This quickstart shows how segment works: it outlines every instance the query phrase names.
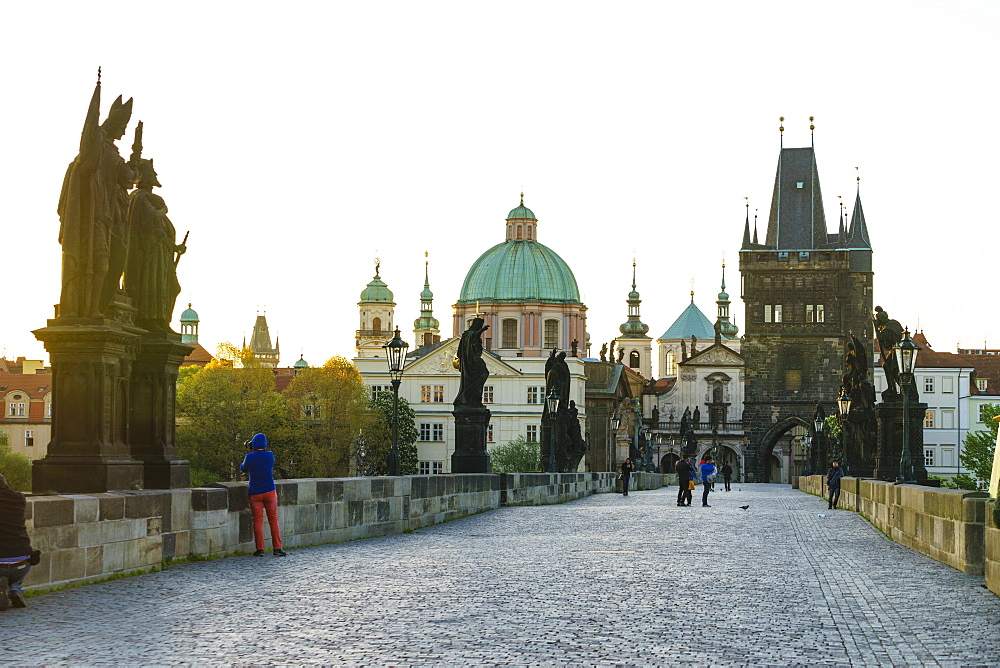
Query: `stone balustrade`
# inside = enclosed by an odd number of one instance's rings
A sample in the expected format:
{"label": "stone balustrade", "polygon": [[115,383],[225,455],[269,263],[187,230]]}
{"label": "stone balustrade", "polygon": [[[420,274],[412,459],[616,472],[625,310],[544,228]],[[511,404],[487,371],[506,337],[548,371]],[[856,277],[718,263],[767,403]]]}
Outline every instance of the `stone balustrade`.
{"label": "stone balustrade", "polygon": [[[26,512],[28,530],[34,547],[43,551],[41,563],[33,567],[26,581],[28,588],[48,588],[105,578],[115,574],[158,569],[166,560],[253,552],[252,519],[245,482],[233,482],[192,489],[157,490],[28,497]],[[591,494],[615,491],[616,473],[528,474],[461,474],[418,476],[285,480],[277,481],[280,526],[286,548],[344,541],[409,531],[505,506],[558,504]],[[638,473],[632,475],[632,489],[655,489],[665,484],[662,474]]]}
{"label": "stone balustrade", "polygon": [[[985,492],[927,487],[909,484],[899,485],[877,480],[843,477],[839,508],[858,512],[891,539],[963,572],[986,576],[986,585],[1000,595],[1000,527],[993,512],[995,503],[989,501]],[[822,475],[799,477],[799,487],[802,491],[826,497],[826,478]]]}

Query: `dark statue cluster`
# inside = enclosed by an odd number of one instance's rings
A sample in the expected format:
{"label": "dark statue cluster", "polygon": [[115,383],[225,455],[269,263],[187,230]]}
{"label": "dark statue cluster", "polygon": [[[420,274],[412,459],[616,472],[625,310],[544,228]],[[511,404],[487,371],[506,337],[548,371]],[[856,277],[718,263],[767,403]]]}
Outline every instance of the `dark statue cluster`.
{"label": "dark statue cluster", "polygon": [[457,358],[461,379],[459,391],[454,401],[453,415],[456,421],[456,436],[455,451],[452,456],[452,472],[457,473],[490,473],[490,461],[486,446],[487,430],[491,414],[482,401],[483,388],[490,372],[483,357],[484,350],[482,336],[489,327],[482,318],[476,317],[461,336],[458,347]]}
{"label": "dark statue cluster", "polygon": [[115,99],[104,122],[100,122],[101,88],[100,73],[86,116],[78,154],[67,168],[58,204],[62,258],[61,294],[55,317],[35,333],[51,355],[54,379],[53,430],[48,457],[33,464],[33,489],[40,494],[49,491],[72,493],[128,489],[185,487],[189,481],[188,463],[179,460],[174,443],[174,400],[178,367],[191,349],[169,328],[175,301],[181,289],[175,272],[186,243],[179,244],[163,198],[153,192],[160,184],[152,160],[142,157],[142,122],[137,123],[129,161],[123,159],[115,142],[123,138],[132,114],[133,100]]}
{"label": "dark statue cluster", "polygon": [[555,452],[555,466],[557,472],[575,472],[586,451],[586,444],[581,432],[578,409],[574,400],[569,400],[570,392],[570,374],[566,359],[566,351],[560,352],[553,348],[545,365],[546,387],[546,397],[554,391],[559,400],[557,411],[554,416],[550,412],[546,401],[542,416],[541,443],[542,469],[547,469],[553,447]]}

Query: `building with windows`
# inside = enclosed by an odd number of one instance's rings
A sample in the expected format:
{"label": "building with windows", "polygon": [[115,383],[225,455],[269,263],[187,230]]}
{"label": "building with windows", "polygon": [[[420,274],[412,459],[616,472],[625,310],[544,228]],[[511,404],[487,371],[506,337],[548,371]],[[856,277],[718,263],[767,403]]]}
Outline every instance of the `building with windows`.
{"label": "building with windows", "polygon": [[40,459],[46,457],[48,444],[51,438],[52,396],[52,377],[50,368],[46,368],[41,360],[30,360],[20,357],[13,361],[0,358],[0,431],[5,436],[13,451],[33,459]]}
{"label": "building with windows", "polygon": [[[426,345],[426,334],[434,335],[431,293],[425,266],[424,290],[420,295],[420,316],[413,327],[418,346],[407,353],[400,391],[416,414],[419,472],[450,473],[455,439],[453,403],[460,385],[460,374],[454,364],[460,335],[478,313],[491,326],[484,336],[484,355],[490,374],[483,391],[483,403],[493,412],[486,439],[488,448],[522,437],[537,441],[541,435],[541,418],[545,395],[545,362],[552,348],[566,351],[571,378],[571,395],[560,400],[574,401],[579,411],[582,433],[586,433],[586,379],[583,361],[572,354],[585,339],[585,307],[581,301],[573,272],[556,253],[538,241],[536,216],[525,207],[522,201],[506,218],[506,240],[483,253],[470,268],[454,308],[453,337]],[[357,337],[357,357],[353,360],[373,393],[392,390],[383,347],[392,337],[392,294],[376,274],[377,286],[369,283],[359,303],[363,329],[377,317],[382,318],[380,333]]]}

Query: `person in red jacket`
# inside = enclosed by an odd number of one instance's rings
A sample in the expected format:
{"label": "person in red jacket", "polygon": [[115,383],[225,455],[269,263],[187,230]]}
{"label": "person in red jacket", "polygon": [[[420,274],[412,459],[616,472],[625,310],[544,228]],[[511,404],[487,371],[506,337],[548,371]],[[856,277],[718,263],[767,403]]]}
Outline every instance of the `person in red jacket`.
{"label": "person in red jacket", "polygon": [[38,563],[40,552],[32,549],[25,525],[25,513],[26,501],[24,495],[9,488],[5,478],[0,474],[0,610],[5,610],[11,606],[18,608],[25,608],[22,584],[32,565]]}

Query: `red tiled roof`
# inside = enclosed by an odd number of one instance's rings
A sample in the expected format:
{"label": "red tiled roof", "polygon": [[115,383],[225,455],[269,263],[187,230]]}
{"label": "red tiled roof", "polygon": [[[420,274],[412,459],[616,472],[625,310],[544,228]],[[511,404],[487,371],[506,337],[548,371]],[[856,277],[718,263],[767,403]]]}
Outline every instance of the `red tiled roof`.
{"label": "red tiled roof", "polygon": [[181,366],[192,366],[190,365],[204,366],[209,362],[213,360],[214,356],[210,353],[198,342],[188,344],[195,348],[184,359]]}
{"label": "red tiled roof", "polygon": [[674,377],[667,377],[656,380],[651,383],[651,387],[653,394],[660,395],[670,391],[676,383],[677,379],[674,375]]}
{"label": "red tiled roof", "polygon": [[24,392],[31,399],[42,399],[51,390],[52,380],[52,374],[0,374],[0,392],[6,394],[15,390]]}

